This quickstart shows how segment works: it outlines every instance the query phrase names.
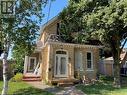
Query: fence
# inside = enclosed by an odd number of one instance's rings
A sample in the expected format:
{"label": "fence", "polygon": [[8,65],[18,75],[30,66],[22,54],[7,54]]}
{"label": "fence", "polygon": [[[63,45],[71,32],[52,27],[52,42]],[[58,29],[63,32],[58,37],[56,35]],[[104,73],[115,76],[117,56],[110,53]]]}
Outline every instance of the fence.
{"label": "fence", "polygon": [[113,76],[114,75],[113,66],[113,61],[111,60],[101,60],[99,63],[99,72],[102,74],[109,76]]}

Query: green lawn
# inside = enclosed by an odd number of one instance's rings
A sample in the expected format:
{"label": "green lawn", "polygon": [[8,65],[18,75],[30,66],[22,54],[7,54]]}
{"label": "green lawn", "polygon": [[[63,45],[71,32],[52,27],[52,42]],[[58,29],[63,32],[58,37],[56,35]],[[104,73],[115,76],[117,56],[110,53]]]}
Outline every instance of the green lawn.
{"label": "green lawn", "polygon": [[[29,85],[23,82],[9,82],[9,85],[8,94],[19,95],[54,95],[46,91],[39,89],[35,89],[37,88],[32,87]],[[0,94],[2,90],[2,86],[3,82],[0,81]]]}
{"label": "green lawn", "polygon": [[77,85],[76,88],[81,90],[88,95],[127,95],[127,87],[123,87],[119,89],[114,88],[111,84],[112,83],[97,83],[93,85],[86,85],[88,86],[82,85]]}

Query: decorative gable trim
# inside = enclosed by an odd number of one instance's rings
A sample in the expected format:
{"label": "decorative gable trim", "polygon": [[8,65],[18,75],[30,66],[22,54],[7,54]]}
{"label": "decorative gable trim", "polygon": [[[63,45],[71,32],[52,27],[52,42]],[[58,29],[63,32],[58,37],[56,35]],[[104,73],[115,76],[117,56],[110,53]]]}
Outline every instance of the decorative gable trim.
{"label": "decorative gable trim", "polygon": [[76,44],[68,43],[56,42],[49,42],[46,44],[59,45],[63,45],[64,47],[64,45],[69,47],[80,48],[87,48],[91,49],[102,48],[104,46],[98,46],[90,45],[86,45]]}

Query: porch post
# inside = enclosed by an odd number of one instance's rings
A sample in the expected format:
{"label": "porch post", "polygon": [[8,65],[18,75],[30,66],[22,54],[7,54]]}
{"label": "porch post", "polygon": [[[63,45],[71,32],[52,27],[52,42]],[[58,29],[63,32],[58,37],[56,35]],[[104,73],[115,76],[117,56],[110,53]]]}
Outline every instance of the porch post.
{"label": "porch post", "polygon": [[47,62],[48,62],[47,65],[46,73],[47,77],[46,75],[46,80],[49,81],[49,77],[51,77],[49,70],[50,65],[49,67],[50,61],[50,54],[51,56],[50,51],[50,44],[48,47],[48,55],[47,59],[48,57]]}
{"label": "porch post", "polygon": [[27,56],[25,56],[24,65],[24,72],[22,73],[26,74],[27,72],[27,66],[29,59],[29,57]]}

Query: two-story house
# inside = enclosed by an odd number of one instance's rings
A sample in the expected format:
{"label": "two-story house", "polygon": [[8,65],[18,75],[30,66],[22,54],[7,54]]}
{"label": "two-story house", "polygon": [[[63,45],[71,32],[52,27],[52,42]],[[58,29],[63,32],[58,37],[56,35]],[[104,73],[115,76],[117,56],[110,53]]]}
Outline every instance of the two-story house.
{"label": "two-story house", "polygon": [[37,47],[34,52],[31,56],[27,56],[25,57],[24,68],[24,76],[31,76],[29,75],[40,76],[41,78],[41,80],[46,81],[49,83],[57,83],[60,81],[65,82],[68,80],[73,82],[77,77],[78,76],[83,77],[81,76],[85,75],[91,79],[95,79],[96,78],[96,74],[98,70],[99,54],[99,50],[100,46],[94,45],[77,44],[69,43],[65,43],[64,41],[60,40],[60,36],[58,35],[60,31],[58,31],[58,29],[60,21],[58,18],[59,17],[56,17],[52,19],[47,23],[42,26],[40,32],[40,37],[37,43]]}

